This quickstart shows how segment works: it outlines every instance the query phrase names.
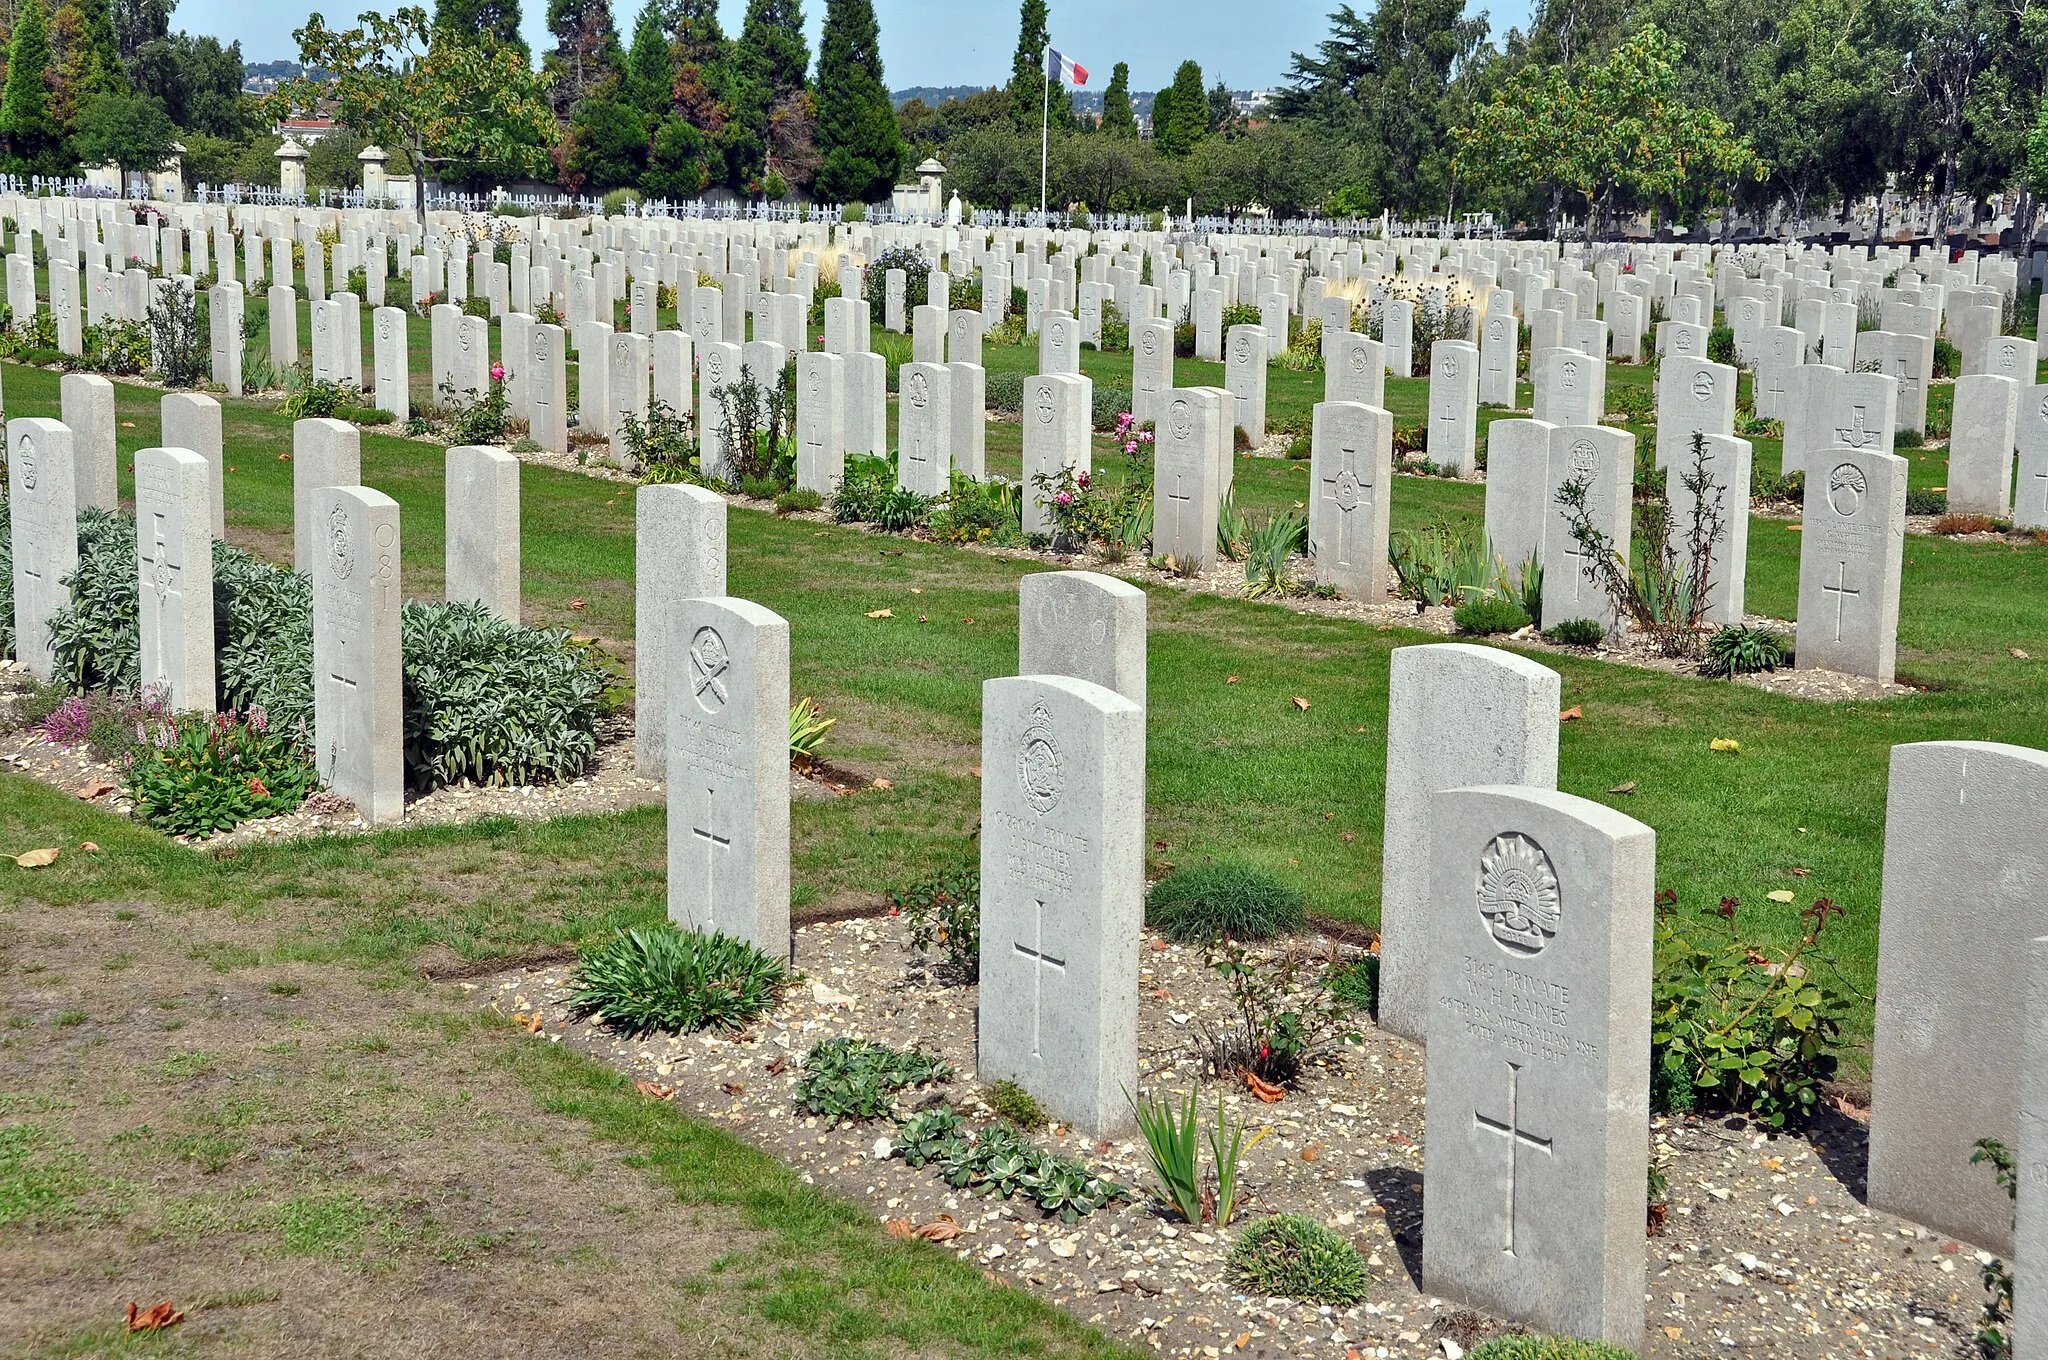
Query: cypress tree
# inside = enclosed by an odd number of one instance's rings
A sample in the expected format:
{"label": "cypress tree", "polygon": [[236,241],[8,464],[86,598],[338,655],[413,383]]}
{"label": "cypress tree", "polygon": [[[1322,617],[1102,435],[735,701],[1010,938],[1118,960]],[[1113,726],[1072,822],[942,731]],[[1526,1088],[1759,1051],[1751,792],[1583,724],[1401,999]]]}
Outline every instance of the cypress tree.
{"label": "cypress tree", "polygon": [[1154,107],[1154,141],[1162,153],[1175,156],[1187,154],[1206,135],[1209,111],[1201,67],[1190,59],[1179,66],[1172,86],[1157,96]]}
{"label": "cypress tree", "polygon": [[1048,101],[1046,89],[1049,18],[1046,0],[1021,0],[1019,40],[1013,60],[1013,76],[1008,88],[1013,120],[1019,131],[1037,132],[1048,108],[1051,126],[1065,129],[1072,121],[1071,104],[1061,81],[1054,80]]}
{"label": "cypress tree", "polygon": [[5,139],[11,163],[24,173],[51,172],[61,130],[51,110],[47,83],[51,53],[41,0],[24,0],[12,35],[4,92],[0,92],[0,133]]}
{"label": "cypress tree", "polygon": [[1129,65],[1125,62],[1117,62],[1114,67],[1111,80],[1106,90],[1100,130],[1107,135],[1128,138],[1137,138],[1138,126],[1129,96]]}
{"label": "cypress tree", "polygon": [[785,97],[805,87],[810,56],[803,30],[804,17],[801,0],[749,0],[745,21],[735,49],[737,72],[747,86],[751,106],[765,112]]}
{"label": "cypress tree", "polygon": [[819,148],[824,158],[815,184],[819,196],[844,202],[866,202],[887,197],[905,154],[893,105],[884,77],[872,0],[828,0],[819,53],[817,88]]}
{"label": "cypress tree", "polygon": [[625,99],[654,121],[664,117],[672,106],[675,71],[670,45],[659,6],[650,0],[642,9],[636,24],[626,62],[622,91]]}
{"label": "cypress tree", "polygon": [[530,52],[520,30],[522,18],[520,0],[437,0],[434,11],[434,26],[437,33],[445,32],[465,41],[480,41],[494,50],[515,49],[524,57]]}

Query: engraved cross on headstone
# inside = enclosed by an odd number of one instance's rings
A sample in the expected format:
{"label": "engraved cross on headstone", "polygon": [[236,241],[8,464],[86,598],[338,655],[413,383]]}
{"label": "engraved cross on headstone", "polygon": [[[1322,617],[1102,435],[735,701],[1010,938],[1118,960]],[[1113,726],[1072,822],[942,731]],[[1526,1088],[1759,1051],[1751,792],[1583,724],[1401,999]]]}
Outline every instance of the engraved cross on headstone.
{"label": "engraved cross on headstone", "polygon": [[1519,1163],[1524,1146],[1547,1156],[1552,1155],[1552,1139],[1536,1136],[1521,1126],[1518,1113],[1518,1085],[1519,1065],[1509,1062],[1507,1066],[1507,1105],[1504,1119],[1491,1118],[1474,1110],[1474,1127],[1492,1131],[1508,1139],[1509,1150],[1508,1189],[1503,1251],[1508,1255],[1515,1255],[1516,1237],[1515,1233]]}
{"label": "engraved cross on headstone", "polygon": [[715,788],[707,786],[704,826],[692,826],[692,836],[704,844],[705,854],[704,899],[704,924],[715,924],[715,876],[719,852],[732,850],[732,837],[718,835],[713,828],[715,805]]}
{"label": "engraved cross on headstone", "polygon": [[1358,475],[1358,449],[1348,444],[1340,444],[1334,469],[1321,480],[1325,500],[1336,507],[1339,517],[1336,522],[1336,562],[1347,566],[1351,564],[1350,543],[1351,518],[1362,502],[1361,492],[1362,480]]}
{"label": "engraved cross on headstone", "polygon": [[1014,946],[1017,954],[1032,961],[1033,991],[1033,1019],[1032,1052],[1034,1057],[1041,1057],[1041,1031],[1043,1007],[1042,989],[1045,970],[1050,969],[1064,975],[1065,961],[1046,952],[1043,936],[1043,915],[1045,904],[1041,899],[1034,902],[1034,939],[1030,946],[1018,941]]}
{"label": "engraved cross on headstone", "polygon": [[1838,583],[1831,585],[1823,583],[1822,590],[1824,595],[1832,595],[1836,597],[1837,611],[1835,640],[1839,642],[1843,640],[1842,633],[1843,616],[1847,598],[1859,596],[1860,590],[1846,588],[1846,560],[1838,563]]}
{"label": "engraved cross on headstone", "polygon": [[[1174,489],[1166,495],[1171,508],[1172,520],[1172,540],[1177,550],[1185,550],[1185,536],[1182,516],[1184,512],[1191,512],[1192,496],[1184,490],[1184,474],[1177,469],[1174,474]],[[1194,546],[1194,552],[1199,552],[1200,544]]]}

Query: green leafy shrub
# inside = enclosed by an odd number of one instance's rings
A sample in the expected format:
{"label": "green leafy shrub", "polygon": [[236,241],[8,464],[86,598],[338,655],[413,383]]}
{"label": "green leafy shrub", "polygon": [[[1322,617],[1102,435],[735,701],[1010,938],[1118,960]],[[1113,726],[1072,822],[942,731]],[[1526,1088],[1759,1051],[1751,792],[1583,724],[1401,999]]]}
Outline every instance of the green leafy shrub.
{"label": "green leafy shrub", "polygon": [[1341,1003],[1368,1014],[1377,1015],[1380,978],[1380,957],[1372,953],[1332,968],[1327,978],[1327,985],[1332,996]]}
{"label": "green leafy shrub", "polygon": [[510,408],[505,382],[500,377],[490,380],[488,390],[480,396],[454,408],[450,421],[450,433],[455,443],[465,446],[494,444],[505,436],[510,426]]}
{"label": "green leafy shrub", "polygon": [[293,386],[288,374],[288,386],[292,386],[278,408],[281,416],[294,421],[302,419],[333,417],[343,405],[356,405],[355,394],[334,382],[326,380],[304,380],[302,384]]}
{"label": "green leafy shrub", "polygon": [[1503,596],[1491,595],[1467,600],[1455,608],[1453,617],[1459,629],[1469,634],[1488,635],[1513,632],[1530,624],[1530,616],[1517,601]]}
{"label": "green leafy shrub", "polygon": [[1268,940],[1300,930],[1306,925],[1306,905],[1299,891],[1268,871],[1243,862],[1226,860],[1177,870],[1151,887],[1146,903],[1146,922],[1170,940],[1182,943],[1202,943],[1221,937],[1245,941]]}
{"label": "green leafy shrub", "polygon": [[903,306],[907,320],[912,308],[928,303],[931,263],[921,253],[910,247],[894,247],[874,256],[867,264],[864,279],[864,292],[869,304],[871,317],[879,323],[886,317],[887,295],[887,272],[893,269],[902,269],[906,277]]}
{"label": "green leafy shrub", "polygon": [[1653,389],[1645,385],[1626,384],[1618,385],[1611,390],[1607,404],[1612,410],[1630,421],[1649,421],[1655,418],[1655,397]]}
{"label": "green leafy shrub", "polygon": [[666,404],[657,399],[651,402],[645,422],[628,414],[620,424],[620,438],[628,453],[639,463],[642,483],[663,484],[694,480],[697,447],[693,432],[694,420],[690,414],[679,416]]}
{"label": "green leafy shrub", "polygon": [[1921,489],[1909,489],[1906,500],[1906,513],[1910,515],[1923,515],[1940,516],[1948,513],[1948,498],[1945,492]]}
{"label": "green leafy shrub", "polygon": [[1119,428],[1120,418],[1132,410],[1132,397],[1128,386],[1097,382],[1092,389],[1091,424],[1093,430],[1099,432],[1115,431]]}
{"label": "green leafy shrub", "polygon": [[1722,325],[1711,328],[1708,342],[1707,357],[1710,361],[1731,366],[1738,365],[1734,334],[1731,326]]}
{"label": "green leafy shrub", "polygon": [[58,356],[66,368],[84,369],[117,376],[141,374],[150,359],[150,340],[145,324],[139,321],[110,319],[96,326],[88,324],[81,330],[82,354]]}
{"label": "green leafy shrub", "polygon": [[895,467],[893,458],[874,455],[857,455],[846,458],[840,485],[830,498],[833,519],[841,523],[876,522],[880,517],[884,499],[895,490]]}
{"label": "green leafy shrub", "polygon": [[809,488],[794,488],[781,492],[773,499],[777,515],[786,515],[816,511],[824,505],[824,498],[817,490]]}
{"label": "green leafy shrub", "polygon": [[771,475],[761,475],[744,477],[740,484],[741,493],[752,499],[775,501],[785,489],[785,483]]}
{"label": "green leafy shrub", "polygon": [[1015,543],[1021,539],[1022,528],[1020,488],[1002,479],[976,480],[955,469],[949,491],[926,522],[933,536],[943,542]]}
{"label": "green leafy shrub", "polygon": [[1824,896],[1798,914],[1807,927],[1801,939],[1789,949],[1771,949],[1742,936],[1735,923],[1739,899],[1723,898],[1718,908],[1699,912],[1694,925],[1679,922],[1676,893],[1666,889],[1658,896],[1656,939],[1658,970],[1653,984],[1651,1100],[1656,1111],[1741,1110],[1766,1127],[1790,1131],[1803,1127],[1819,1108],[1823,1083],[1833,1078],[1837,1061],[1829,1049],[1849,1011],[1850,992],[1835,974],[1833,963],[1815,950],[1823,929],[1842,909]]}
{"label": "green leafy shrub", "polygon": [[1926,436],[1924,431],[1901,428],[1894,432],[1894,449],[1906,449],[1919,448],[1924,445]]}
{"label": "green leafy shrub", "polygon": [[921,954],[937,948],[945,954],[945,967],[955,980],[964,984],[979,980],[979,923],[980,873],[977,861],[923,880],[890,895],[890,901],[908,924],[912,944]]}
{"label": "green leafy shrub", "polygon": [[140,606],[136,532],[133,518],[93,507],[84,507],[78,512],[78,567],[62,582],[70,588],[71,601],[50,616],[48,627],[53,649],[55,674],[74,690],[106,688],[140,689]]}
{"label": "green leafy shrub", "polygon": [[1706,642],[1701,669],[1703,675],[1727,677],[1773,670],[1791,663],[1793,654],[1790,637],[1763,626],[1731,625],[1720,628]]}
{"label": "green leafy shrub", "polygon": [[1389,557],[1399,595],[1425,605],[1458,604],[1471,597],[1506,588],[1504,569],[1482,532],[1438,521],[1418,531],[1396,530],[1389,536]]}
{"label": "green leafy shrub", "polygon": [[1343,1307],[1361,1302],[1367,1297],[1369,1279],[1364,1261],[1349,1241],[1303,1215],[1285,1214],[1265,1218],[1247,1229],[1228,1253],[1226,1275],[1235,1282],[1257,1293]]}
{"label": "green leafy shrub", "polygon": [[796,1102],[810,1114],[865,1121],[885,1117],[893,1110],[895,1092],[911,1086],[952,1080],[953,1068],[940,1058],[915,1052],[903,1052],[875,1042],[843,1037],[817,1043],[804,1059],[804,1072],[796,1086]]}
{"label": "green leafy shrub", "polygon": [[987,1102],[999,1118],[1025,1132],[1039,1128],[1048,1121],[1048,1117],[1037,1099],[1027,1090],[1016,1082],[1005,1079],[995,1082],[990,1089]]}
{"label": "green leafy shrub", "polygon": [[1196,1091],[1190,1087],[1177,1111],[1169,1094],[1156,1093],[1141,1104],[1126,1093],[1157,1181],[1150,1191],[1161,1204],[1178,1212],[1185,1221],[1197,1226],[1206,1219],[1227,1228],[1237,1208],[1237,1179],[1245,1129],[1231,1124],[1219,1092],[1215,1120],[1207,1133],[1213,1164],[1213,1187],[1205,1186],[1200,1167]]}
{"label": "green leafy shrub", "polygon": [[1494,1338],[1471,1351],[1467,1360],[1637,1360],[1636,1353],[1606,1342],[1569,1337],[1511,1334]]}
{"label": "green leafy shrub", "polygon": [[1597,620],[1589,619],[1572,619],[1542,630],[1542,636],[1551,642],[1563,645],[1586,647],[1596,647],[1606,636],[1606,626]]}
{"label": "green leafy shrub", "polygon": [[1962,361],[1959,349],[1946,338],[1937,337],[1934,342],[1932,370],[1932,377],[1952,379],[1961,375]]}
{"label": "green leafy shrub", "polygon": [[1805,473],[1797,471],[1780,476],[1773,476],[1759,465],[1752,464],[1751,502],[1780,501],[1803,504]]}
{"label": "green leafy shrub", "polygon": [[1021,414],[1023,406],[1023,394],[1026,374],[1007,370],[987,373],[985,385],[985,398],[988,409],[1009,414]]}
{"label": "green leafy shrub", "polygon": [[1269,1083],[1287,1087],[1311,1064],[1358,1040],[1351,1007],[1337,1003],[1324,984],[1323,969],[1302,951],[1289,950],[1262,961],[1234,942],[1226,942],[1222,948],[1207,951],[1206,963],[1223,978],[1229,998],[1228,1017],[1218,1023],[1196,1020],[1214,1074],[1227,1078],[1247,1073]]}
{"label": "green leafy shrub", "polygon": [[1308,529],[1306,513],[1290,509],[1273,512],[1262,523],[1248,531],[1245,542],[1246,597],[1251,598],[1282,597],[1296,593],[1302,588],[1292,573],[1292,557],[1296,552],[1306,552]]}
{"label": "green leafy shrub", "polygon": [[880,499],[874,521],[878,527],[888,532],[903,533],[915,528],[930,514],[935,503],[935,498],[925,496],[907,487],[895,487],[886,492]]}
{"label": "green leafy shrub", "polygon": [[185,714],[160,725],[154,739],[139,746],[130,758],[127,779],[138,817],[150,825],[171,835],[200,835],[229,830],[244,821],[294,811],[318,785],[317,774],[296,734],[273,731],[261,709],[246,714]]}
{"label": "green leafy shrub", "polygon": [[737,1030],[772,1007],[788,973],[782,963],[747,942],[723,935],[683,931],[666,922],[651,927],[620,929],[608,938],[581,950],[570,1005],[579,1014],[602,1013],[605,1022],[636,1037],[659,1031]]}
{"label": "green leafy shrub", "polygon": [[1032,1200],[1044,1214],[1072,1223],[1126,1194],[1122,1186],[1095,1174],[1085,1163],[1038,1148],[1007,1126],[998,1125],[969,1136],[955,1111],[941,1104],[912,1116],[901,1125],[892,1149],[912,1166],[935,1165],[949,1186],[1004,1198],[1022,1194]]}

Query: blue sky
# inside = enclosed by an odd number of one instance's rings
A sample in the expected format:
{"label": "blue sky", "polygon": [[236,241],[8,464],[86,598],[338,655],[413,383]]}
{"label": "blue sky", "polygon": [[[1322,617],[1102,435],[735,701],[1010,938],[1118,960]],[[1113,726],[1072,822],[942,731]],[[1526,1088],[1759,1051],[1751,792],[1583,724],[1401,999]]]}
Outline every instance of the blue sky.
{"label": "blue sky", "polygon": [[[1336,6],[1332,0],[1051,0],[1053,44],[1090,69],[1090,88],[1100,90],[1117,60],[1131,62],[1133,89],[1150,90],[1169,82],[1178,62],[1194,57],[1212,82],[1220,75],[1235,88],[1259,88],[1278,83],[1294,50],[1308,50],[1327,33],[1326,14]],[[876,0],[886,76],[891,87],[1002,83],[1006,79],[1016,38],[1017,0]],[[296,58],[291,32],[317,6],[331,24],[352,21],[368,0],[280,0],[258,5],[246,0],[182,0],[173,19],[174,26],[241,42],[246,59],[258,61]],[[1532,0],[1467,1],[1490,11],[1496,35],[1511,23],[1526,23]],[[545,46],[545,0],[524,0],[524,30],[536,51]],[[619,29],[626,35],[640,7],[637,0],[613,0]],[[745,0],[721,0],[728,32],[736,32],[745,11]],[[824,0],[805,0],[814,49]],[[1357,9],[1369,9],[1372,0],[1353,0]]]}

